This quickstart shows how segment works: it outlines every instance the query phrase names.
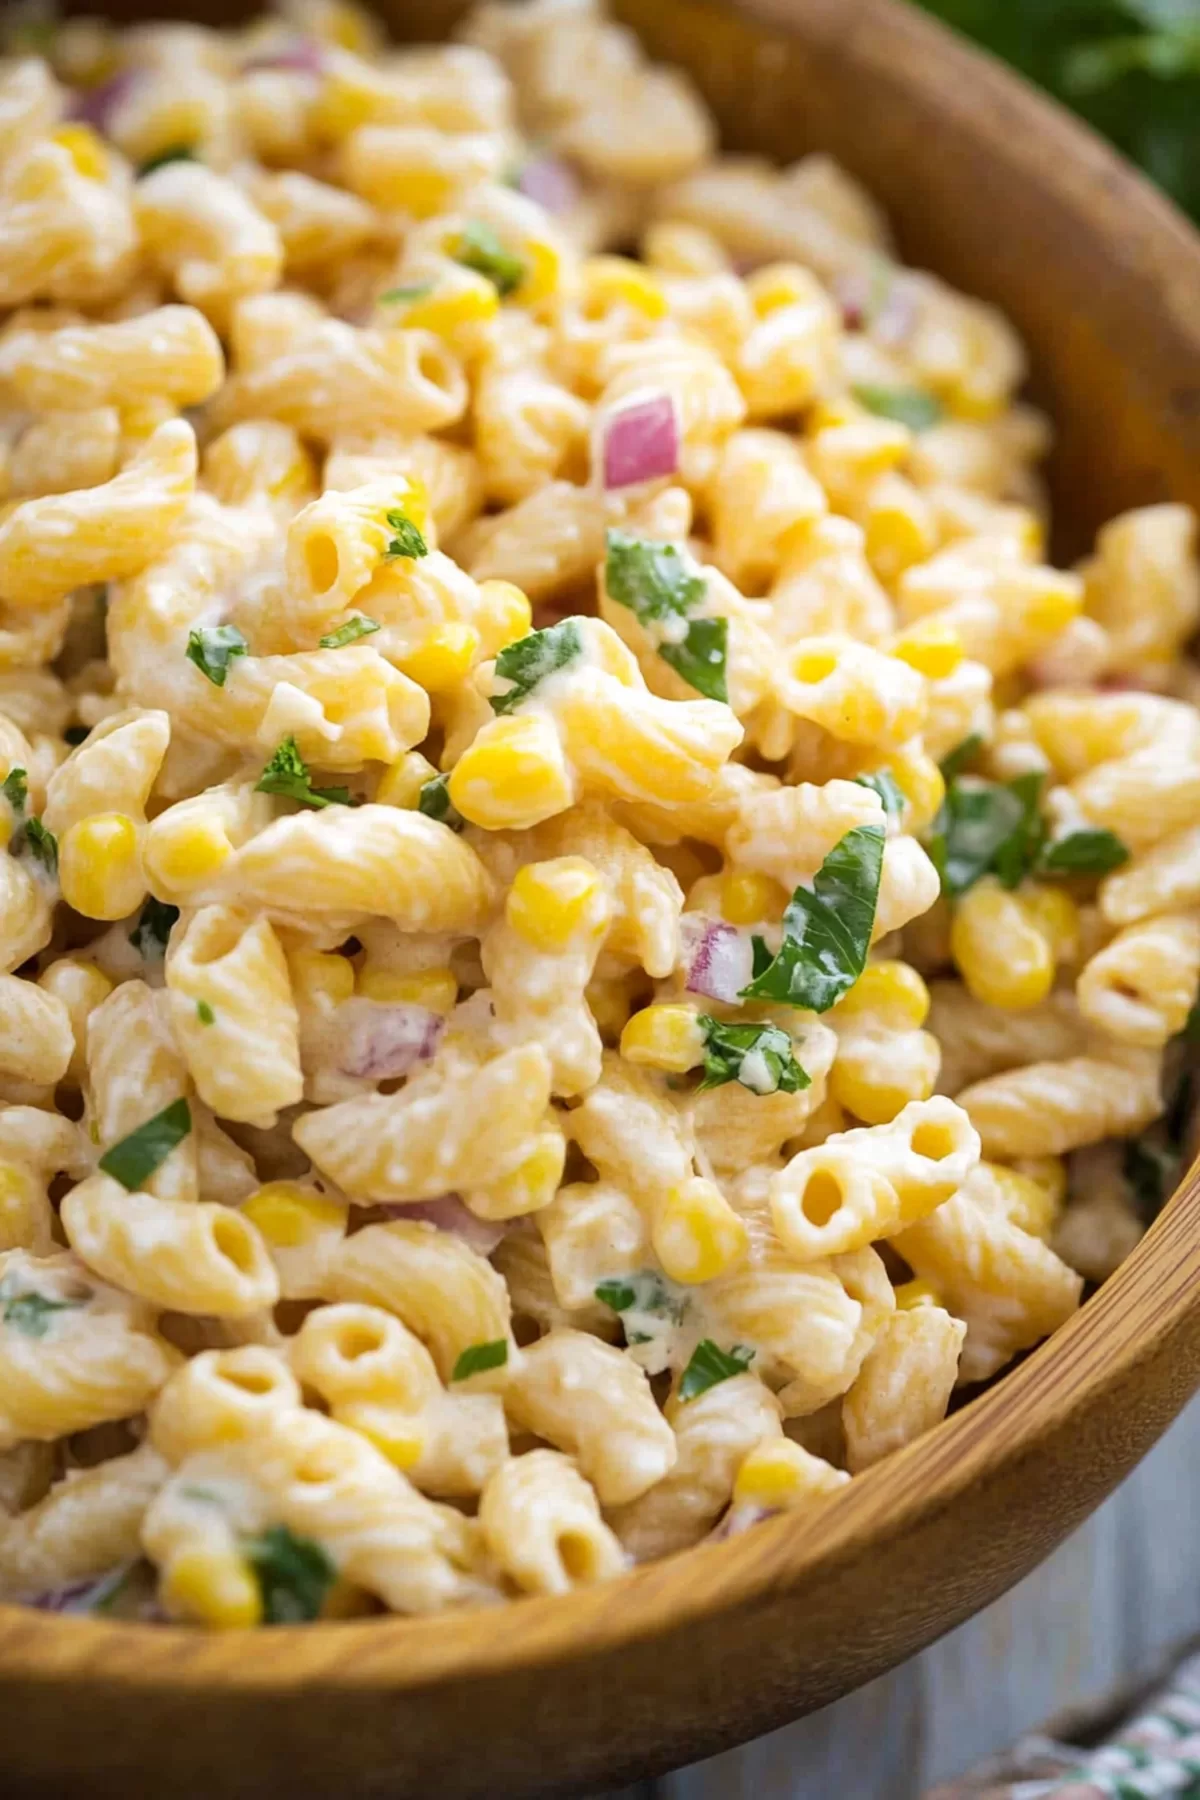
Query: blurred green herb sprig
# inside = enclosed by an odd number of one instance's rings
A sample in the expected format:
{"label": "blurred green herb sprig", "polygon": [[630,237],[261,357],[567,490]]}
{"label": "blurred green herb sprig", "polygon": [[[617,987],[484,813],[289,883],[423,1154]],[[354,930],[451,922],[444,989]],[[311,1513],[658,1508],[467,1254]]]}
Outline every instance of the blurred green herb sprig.
{"label": "blurred green herb sprig", "polygon": [[1200,0],[919,0],[925,8],[1005,60],[1077,112],[1136,163],[1200,222]]}

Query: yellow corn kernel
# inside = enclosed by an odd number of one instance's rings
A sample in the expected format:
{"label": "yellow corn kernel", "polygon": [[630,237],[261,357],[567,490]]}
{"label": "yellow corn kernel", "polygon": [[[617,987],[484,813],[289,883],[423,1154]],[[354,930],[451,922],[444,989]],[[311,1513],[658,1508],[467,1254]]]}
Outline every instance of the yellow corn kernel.
{"label": "yellow corn kernel", "polygon": [[289,976],[293,990],[299,1000],[312,1003],[322,999],[335,1006],[352,997],[355,986],[354,965],[343,955],[306,949],[290,950],[287,956]]}
{"label": "yellow corn kernel", "polygon": [[714,1183],[702,1177],[692,1177],[671,1191],[657,1212],[652,1234],[653,1247],[668,1278],[689,1285],[711,1281],[728,1270],[742,1258],[749,1244],[745,1223],[731,1207]]}
{"label": "yellow corn kernel", "polygon": [[78,173],[91,180],[102,181],[107,177],[109,163],[108,154],[101,139],[90,126],[80,123],[67,123],[58,127],[52,134],[53,141],[67,150]]}
{"label": "yellow corn kernel", "polygon": [[644,267],[624,257],[613,255],[600,255],[585,259],[581,271],[585,315],[596,318],[617,304],[626,304],[653,320],[666,318],[668,310],[666,294],[660,281]]}
{"label": "yellow corn kernel", "polygon": [[436,767],[418,751],[408,751],[383,773],[375,793],[375,802],[409,810],[416,809],[421,788],[438,774]]}
{"label": "yellow corn kernel", "polygon": [[431,518],[428,492],[424,482],[416,475],[400,475],[393,478],[393,496],[387,510],[401,512],[433,546],[435,534]]}
{"label": "yellow corn kernel", "polygon": [[732,1496],[734,1507],[753,1506],[772,1511],[784,1510],[813,1492],[812,1461],[802,1448],[785,1437],[762,1440],[749,1452],[738,1468]]}
{"label": "yellow corn kernel", "polygon": [[812,300],[816,286],[814,278],[809,272],[798,265],[786,263],[764,265],[753,272],[746,279],[746,289],[757,314],[760,318],[783,308]]}
{"label": "yellow corn kernel", "polygon": [[668,1003],[649,1006],[634,1014],[621,1032],[620,1053],[630,1063],[674,1073],[684,1073],[700,1064],[704,1056],[704,1038],[694,1010],[686,1005]]}
{"label": "yellow corn kernel", "polygon": [[574,789],[554,721],[542,714],[528,713],[500,717],[484,727],[456,764],[447,787],[451,802],[465,819],[487,829],[518,829],[531,826],[567,809],[574,801]]}
{"label": "yellow corn kernel", "polygon": [[1003,1165],[988,1163],[981,1165],[990,1175],[1000,1194],[1005,1215],[1015,1225],[1034,1236],[1045,1239],[1054,1228],[1061,1206],[1061,1196],[1028,1174]]}
{"label": "yellow corn kernel", "polygon": [[540,1140],[537,1148],[513,1171],[486,1189],[486,1214],[491,1219],[517,1218],[540,1211],[553,1200],[562,1180],[567,1143],[559,1131],[548,1131]]}
{"label": "yellow corn kernel", "polygon": [[941,1306],[941,1296],[930,1282],[920,1279],[913,1279],[896,1287],[895,1292],[895,1301],[898,1309],[909,1310],[926,1305]]}
{"label": "yellow corn kernel", "polygon": [[6,850],[11,840],[14,829],[14,821],[11,811],[5,808],[0,808],[0,851]]}
{"label": "yellow corn kernel", "polygon": [[378,114],[378,99],[375,89],[360,78],[354,70],[342,67],[331,70],[322,83],[309,115],[310,128],[316,136],[336,142],[343,139],[360,126],[369,122]]}
{"label": "yellow corn kernel", "polygon": [[526,266],[526,273],[514,296],[515,302],[527,306],[535,306],[556,293],[562,283],[562,259],[558,250],[549,242],[531,238],[521,245],[520,252]]}
{"label": "yellow corn kernel", "polygon": [[906,1032],[884,1057],[878,1041],[843,1045],[829,1077],[829,1092],[836,1101],[865,1125],[889,1124],[909,1102],[929,1099],[936,1084],[941,1059],[938,1041],[927,1031]]}
{"label": "yellow corn kernel", "polygon": [[928,828],[945,799],[945,782],[938,765],[925,750],[916,748],[909,744],[881,759],[882,765],[890,770],[908,805],[908,811],[904,819],[904,830],[911,835],[919,835]]}
{"label": "yellow corn kernel", "polygon": [[262,1186],[241,1205],[240,1212],[255,1226],[267,1243],[279,1248],[294,1248],[311,1241],[324,1230],[344,1224],[346,1217],[346,1208],[313,1191],[286,1181],[278,1181]]}
{"label": "yellow corn kernel", "polygon": [[496,315],[501,304],[495,285],[484,277],[464,270],[462,279],[456,278],[453,288],[447,286],[427,296],[414,300],[403,313],[403,326],[409,329],[425,329],[445,338],[452,337],[461,327],[485,323]]}
{"label": "yellow corn kernel", "polygon": [[72,825],[59,841],[59,879],[65,903],[87,918],[116,921],[129,915],[141,902],[147,890],[139,851],[137,826],[126,814],[113,812],[93,815]]}
{"label": "yellow corn kernel", "polygon": [[499,579],[487,579],[479,584],[479,609],[476,620],[476,627],[480,634],[481,654],[486,657],[493,657],[508,644],[528,634],[532,627],[532,609],[530,601],[521,589],[511,582]]}
{"label": "yellow corn kernel", "polygon": [[384,1403],[362,1401],[344,1403],[337,1408],[337,1421],[358,1432],[369,1440],[399,1469],[408,1470],[419,1461],[425,1447],[425,1436],[419,1419]]}
{"label": "yellow corn kernel", "polygon": [[333,4],[325,11],[321,20],[322,31],[327,40],[346,50],[363,57],[369,56],[378,49],[374,21],[360,8],[351,4]]}
{"label": "yellow corn kernel", "polygon": [[434,167],[414,165],[404,170],[393,169],[387,177],[388,199],[390,207],[419,219],[431,218],[448,210],[456,181],[444,172]]}
{"label": "yellow corn kernel", "polygon": [[951,625],[941,622],[936,615],[916,622],[894,637],[889,652],[930,680],[942,680],[953,674],[963,660],[964,650],[960,634]]}
{"label": "yellow corn kernel", "polygon": [[208,817],[192,817],[175,825],[160,824],[151,833],[146,846],[145,870],[156,891],[160,886],[171,892],[188,889],[213,879],[233,852],[221,818],[215,814]]}
{"label": "yellow corn kernel", "polygon": [[927,1018],[931,1003],[929,991],[920,974],[906,962],[885,959],[869,964],[857,982],[837,1005],[836,1017],[840,1019],[869,1014],[878,1016],[881,1023],[897,1030],[919,1028]]}
{"label": "yellow corn kernel", "polygon": [[1074,576],[1046,569],[1044,585],[1031,602],[1025,615],[1025,623],[1031,629],[1048,636],[1059,633],[1081,613],[1083,606],[1082,587]]}
{"label": "yellow corn kernel", "polygon": [[469,672],[480,649],[479,633],[470,625],[461,621],[448,621],[431,632],[417,649],[412,652],[399,663],[402,672],[430,693],[446,692],[460,685]]}
{"label": "yellow corn kernel", "polygon": [[730,870],[720,878],[720,913],[727,922],[737,925],[749,925],[765,921],[780,921],[790,897],[780,883],[770,876],[758,872]]}
{"label": "yellow corn kernel", "polygon": [[975,884],[957,904],[952,917],[950,943],[952,957],[970,993],[981,1002],[1009,1010],[1020,1010],[1038,1004],[1049,992],[1054,980],[1055,962],[1048,940],[1027,915],[1017,896],[1004,890],[994,878],[987,877]]}
{"label": "yellow corn kernel", "polygon": [[1018,891],[1017,897],[1027,917],[1046,939],[1056,963],[1074,960],[1080,949],[1080,919],[1079,908],[1071,895],[1058,885],[1031,883],[1022,886]]}
{"label": "yellow corn kernel", "polygon": [[592,864],[582,857],[565,856],[548,861],[526,865],[519,870],[507,897],[505,911],[508,924],[524,939],[538,949],[553,951],[565,949],[583,922],[603,879]]}
{"label": "yellow corn kernel", "polygon": [[185,1551],[173,1559],[162,1577],[162,1598],[169,1611],[201,1622],[215,1629],[252,1628],[262,1623],[262,1600],[255,1574],[247,1561],[231,1552],[194,1549]]}
{"label": "yellow corn kernel", "polygon": [[447,965],[405,973],[386,969],[367,969],[359,976],[358,993],[366,998],[390,1004],[416,1004],[440,1014],[448,1014],[456,1003],[458,990],[457,978]]}

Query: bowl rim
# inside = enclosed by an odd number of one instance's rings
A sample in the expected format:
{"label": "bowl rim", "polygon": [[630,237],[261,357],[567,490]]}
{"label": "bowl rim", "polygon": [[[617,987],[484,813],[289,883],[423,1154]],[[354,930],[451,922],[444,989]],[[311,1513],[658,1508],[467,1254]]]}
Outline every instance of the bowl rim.
{"label": "bowl rim", "polygon": [[[187,1627],[112,1622],[0,1603],[0,1687],[31,1682],[77,1694],[85,1687],[113,1699],[185,1693],[200,1703],[234,1693],[283,1696],[297,1689],[392,1693],[564,1664],[654,1638],[669,1623],[674,1629],[798,1591],[818,1571],[827,1578],[861,1552],[866,1538],[879,1550],[900,1542],[970,1489],[1010,1474],[1023,1460],[1076,1431],[1109,1392],[1170,1351],[1182,1330],[1200,1316],[1200,1157],[1143,1239],[1075,1316],[998,1382],[916,1442],[860,1475],[812,1515],[779,1515],[727,1540],[702,1544],[560,1599],[528,1598],[502,1609],[474,1608],[418,1618],[391,1616],[271,1629],[269,1656],[230,1655],[230,1644],[251,1642],[247,1633],[207,1634]],[[918,81],[943,108],[962,113],[992,100],[1014,126],[1011,176],[1037,161],[1038,179],[1060,186],[1066,203],[1086,188],[1089,204],[1115,233],[1136,216],[1139,242],[1163,307],[1200,352],[1200,331],[1192,315],[1200,281],[1200,238],[1175,206],[1093,132],[989,56],[898,0],[807,0],[805,35],[836,40],[873,35],[872,55],[882,61],[902,42],[906,63],[921,62]],[[712,7],[784,33],[796,30],[797,0],[732,0]],[[1172,1410],[1200,1384],[1199,1342]]]}

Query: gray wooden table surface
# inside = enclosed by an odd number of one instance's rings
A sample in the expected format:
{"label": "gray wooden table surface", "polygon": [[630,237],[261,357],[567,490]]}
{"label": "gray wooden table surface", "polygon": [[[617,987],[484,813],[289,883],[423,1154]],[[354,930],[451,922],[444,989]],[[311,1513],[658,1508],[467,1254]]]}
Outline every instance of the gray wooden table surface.
{"label": "gray wooden table surface", "polygon": [[1165,1653],[1200,1631],[1200,1398],[1107,1503],[1043,1565],[994,1605],[897,1670],[832,1706],[741,1748],[600,1800],[918,1800],[932,1784],[956,1775],[1061,1711],[1098,1704],[1108,1694],[1152,1674]]}

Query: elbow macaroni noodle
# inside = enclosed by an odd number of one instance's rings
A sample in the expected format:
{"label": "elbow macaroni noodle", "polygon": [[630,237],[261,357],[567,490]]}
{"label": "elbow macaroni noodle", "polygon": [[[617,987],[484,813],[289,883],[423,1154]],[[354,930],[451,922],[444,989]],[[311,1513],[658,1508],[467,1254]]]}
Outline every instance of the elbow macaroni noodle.
{"label": "elbow macaroni noodle", "polygon": [[1050,567],[1037,467],[1049,430],[1019,398],[1024,351],[998,313],[895,261],[878,209],[827,157],[781,169],[721,154],[697,93],[586,2],[483,0],[452,45],[390,50],[356,7],[309,0],[235,30],[100,25],[0,59],[0,1396],[0,1598],[100,1612],[140,1582],[148,1614],[220,1628],[560,1595],[770,1514],[827,1504],[854,1475],[938,1425],[957,1387],[988,1380],[1067,1321],[1168,1195],[1181,1166],[1186,1044],[1200,1036],[1200,714],[1187,650],[1200,619],[1195,518],[1167,503],[1112,520],[1078,571]]}

